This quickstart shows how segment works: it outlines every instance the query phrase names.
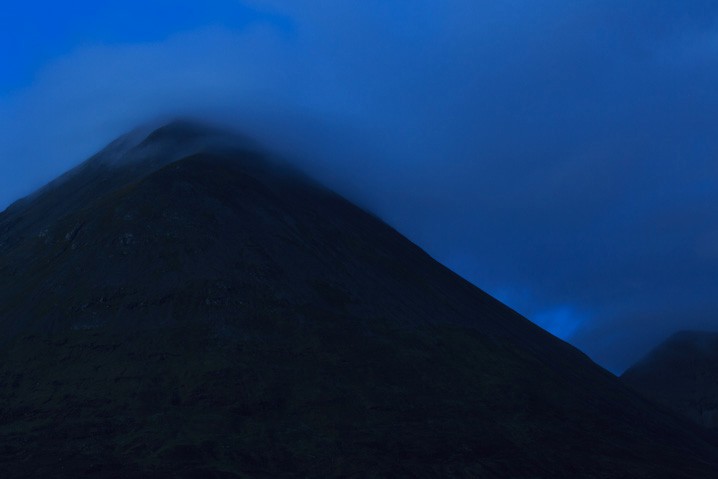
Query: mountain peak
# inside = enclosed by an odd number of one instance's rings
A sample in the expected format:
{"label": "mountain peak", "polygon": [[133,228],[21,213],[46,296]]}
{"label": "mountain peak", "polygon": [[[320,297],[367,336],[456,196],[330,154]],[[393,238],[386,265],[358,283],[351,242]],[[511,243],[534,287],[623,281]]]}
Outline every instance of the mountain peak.
{"label": "mountain peak", "polygon": [[154,141],[166,139],[171,139],[177,141],[184,141],[200,137],[217,136],[223,135],[228,136],[232,133],[221,127],[189,118],[177,118],[163,124],[156,128],[147,135],[146,141]]}
{"label": "mountain peak", "polygon": [[160,166],[200,152],[224,152],[238,150],[257,150],[258,146],[255,143],[230,129],[193,119],[179,118],[159,125],[155,123],[141,126],[118,138],[88,161],[89,163],[103,166],[118,167],[148,163],[152,166]]}

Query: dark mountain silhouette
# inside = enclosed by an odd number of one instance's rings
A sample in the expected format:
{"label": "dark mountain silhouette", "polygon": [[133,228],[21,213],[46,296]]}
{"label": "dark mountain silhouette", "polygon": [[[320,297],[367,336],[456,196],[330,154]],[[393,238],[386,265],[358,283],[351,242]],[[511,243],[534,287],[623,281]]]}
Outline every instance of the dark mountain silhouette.
{"label": "dark mountain silhouette", "polygon": [[622,375],[622,380],[648,397],[683,414],[699,424],[718,431],[718,332],[683,331],[670,337]]}
{"label": "dark mountain silhouette", "polygon": [[37,193],[12,205],[0,217],[0,469],[3,477],[199,477],[204,478],[279,477],[689,478],[718,478],[718,449],[713,436],[675,414],[655,407],[580,353],[448,270],[379,219],[268,156],[246,139],[179,121],[153,131],[131,133]]}

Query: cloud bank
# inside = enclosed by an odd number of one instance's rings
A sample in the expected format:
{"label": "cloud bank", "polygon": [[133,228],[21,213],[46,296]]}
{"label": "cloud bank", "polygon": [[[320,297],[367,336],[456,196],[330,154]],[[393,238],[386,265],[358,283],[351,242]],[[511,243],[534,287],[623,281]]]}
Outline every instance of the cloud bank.
{"label": "cloud bank", "polygon": [[5,206],[88,156],[111,139],[142,122],[173,115],[192,115],[228,122],[293,158],[313,175],[378,214],[447,265],[556,334],[577,345],[604,366],[619,372],[667,334],[679,329],[718,329],[718,137],[714,131],[718,108],[718,3],[707,1],[532,1],[480,2],[465,0],[326,2],[255,0],[242,5],[271,12],[283,22],[260,18],[237,30],[209,25],[152,42],[84,45],[48,64],[26,88],[0,98],[0,205]]}

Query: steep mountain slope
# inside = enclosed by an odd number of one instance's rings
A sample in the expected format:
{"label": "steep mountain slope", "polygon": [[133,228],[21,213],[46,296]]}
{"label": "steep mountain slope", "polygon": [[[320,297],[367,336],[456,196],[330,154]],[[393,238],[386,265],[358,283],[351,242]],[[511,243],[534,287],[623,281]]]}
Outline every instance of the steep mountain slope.
{"label": "steep mountain slope", "polygon": [[718,333],[686,331],[675,334],[652,351],[643,359],[624,373],[621,378],[625,382],[651,399],[680,412],[694,421],[706,427],[718,430]]}
{"label": "steep mountain slope", "polygon": [[713,437],[679,417],[653,407],[575,349],[552,336],[442,266],[383,222],[240,140],[187,123],[174,123],[147,134],[126,136],[67,175],[0,214],[0,468],[10,477],[259,477],[484,477],[495,478],[717,477],[718,449]]}

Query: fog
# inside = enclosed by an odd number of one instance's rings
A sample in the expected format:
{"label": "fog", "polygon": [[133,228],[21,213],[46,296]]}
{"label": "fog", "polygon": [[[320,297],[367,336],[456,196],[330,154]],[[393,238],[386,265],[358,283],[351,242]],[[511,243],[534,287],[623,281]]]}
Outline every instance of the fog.
{"label": "fog", "polygon": [[84,41],[45,61],[23,85],[0,91],[0,208],[35,189],[135,126],[162,118],[190,116],[230,125],[287,157],[331,187],[373,211],[449,267],[557,335],[577,345],[603,366],[619,373],[664,337],[680,329],[718,329],[718,136],[714,133],[718,107],[718,3],[705,1],[532,1],[481,2],[461,0],[323,2],[279,1],[221,2],[225,17],[235,7],[255,13],[240,25],[209,16],[175,29],[165,25],[161,38]]}

